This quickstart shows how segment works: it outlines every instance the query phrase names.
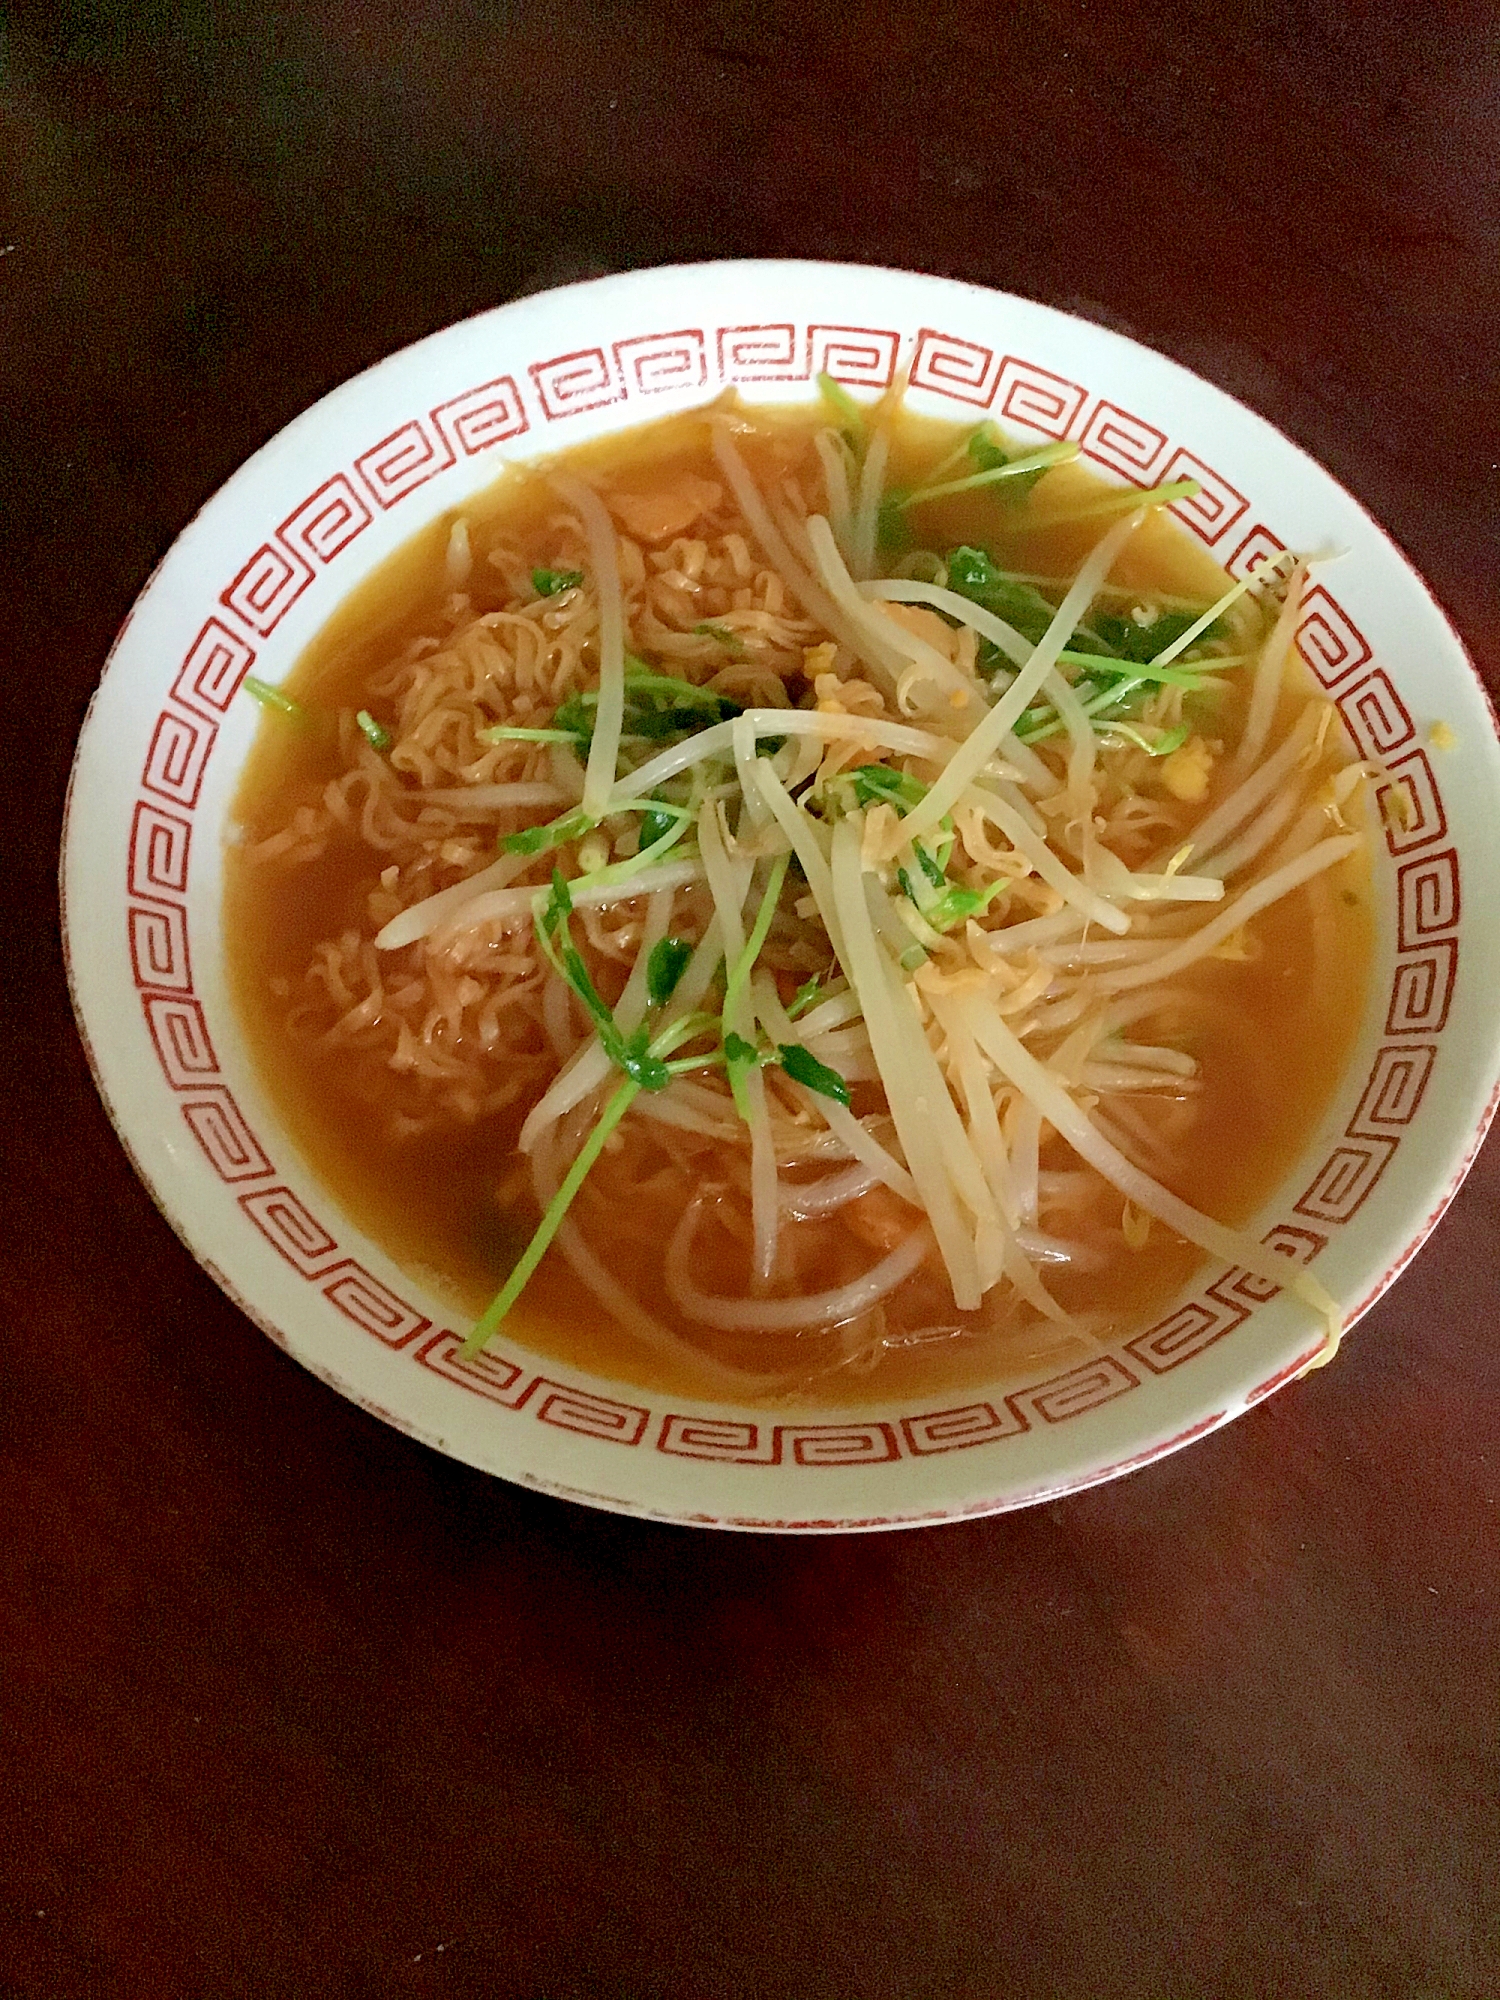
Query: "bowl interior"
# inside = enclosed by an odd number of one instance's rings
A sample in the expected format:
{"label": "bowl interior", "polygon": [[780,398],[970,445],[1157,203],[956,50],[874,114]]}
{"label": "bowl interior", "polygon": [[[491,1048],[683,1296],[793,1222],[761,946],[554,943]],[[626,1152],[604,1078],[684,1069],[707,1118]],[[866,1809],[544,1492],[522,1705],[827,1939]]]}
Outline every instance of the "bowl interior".
{"label": "bowl interior", "polygon": [[1378,936],[1369,1003],[1347,1074],[1305,1154],[1260,1219],[1258,1232],[1317,1271],[1353,1318],[1394,1279],[1450,1199],[1494,1109],[1498,1041],[1491,1008],[1500,944],[1465,916],[1497,887],[1492,814],[1500,757],[1484,690],[1447,622],[1398,550],[1329,476],[1262,420],[1157,354],[1034,304],[943,280],[863,268],[765,262],[629,274],[522,301],[435,335],[347,384],[290,426],[243,468],[184,531],[121,631],[78,747],[64,850],[65,930],[78,1017],[103,1096],[140,1173],[199,1260],[264,1329],[338,1390],[433,1446],[511,1478],[622,1510],[708,1524],[806,1529],[900,1525],[1023,1504],[1140,1464],[1215,1427],[1302,1371],[1321,1344],[1304,1308],[1246,1273],[1210,1267],[1156,1324],[1060,1375],[998,1383],[957,1403],[795,1412],[665,1400],[501,1342],[467,1365],[444,1307],[356,1230],[302,1165],[259,1084],[236,1025],[223,967],[220,897],[226,819],[258,713],[234,695],[247,671],[279,682],[339,601],[423,525],[490,484],[508,460],[533,458],[706,401],[728,386],[757,401],[801,401],[822,369],[856,393],[877,393],[905,369],[913,408],[952,419],[991,417],[1022,439],[1075,438],[1103,476],[1144,486],[1191,473],[1202,490],[1173,511],[1234,576],[1281,547],[1345,549],[1307,595],[1296,640],[1304,662],[1335,703],[1356,754],[1382,766],[1388,808],[1375,873]]}

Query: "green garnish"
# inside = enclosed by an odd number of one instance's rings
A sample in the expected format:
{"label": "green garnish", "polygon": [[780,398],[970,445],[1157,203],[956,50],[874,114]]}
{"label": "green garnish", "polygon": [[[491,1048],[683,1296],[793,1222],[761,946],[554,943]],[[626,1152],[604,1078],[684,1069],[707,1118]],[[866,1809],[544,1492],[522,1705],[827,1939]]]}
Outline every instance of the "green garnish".
{"label": "green garnish", "polygon": [[862,435],[864,428],[864,414],[860,406],[836,380],[825,370],[816,376],[816,385],[821,396],[842,424],[853,427],[858,435]]}
{"label": "green garnish", "polygon": [[883,764],[872,763],[854,767],[842,774],[853,786],[858,804],[865,807],[875,803],[889,803],[901,812],[921,802],[928,788],[917,779]]}
{"label": "green garnish", "polygon": [[583,836],[594,824],[593,820],[579,808],[574,808],[551,822],[519,830],[504,836],[500,843],[501,851],[513,854],[532,856]]}
{"label": "green garnish", "polygon": [[534,568],[531,574],[532,585],[539,597],[550,597],[581,586],[585,580],[583,572],[578,570],[561,571],[544,568]]}
{"label": "green garnish", "polygon": [[1145,489],[1125,488],[1049,517],[1036,525],[1052,526],[1081,521],[1132,511],[1140,507],[1162,507],[1181,499],[1194,497],[1202,491],[1201,483],[1194,478],[1188,477]]}
{"label": "green garnish", "polygon": [[909,494],[903,490],[889,488],[880,501],[877,510],[877,545],[882,554],[893,557],[901,555],[912,547],[915,539],[905,512]]}
{"label": "green garnish", "polygon": [[914,854],[923,873],[933,886],[940,889],[945,888],[947,879],[943,868],[920,841],[914,841],[912,845]]}
{"label": "green garnish", "polygon": [[307,718],[307,711],[301,704],[286,695],[279,689],[254,676],[246,674],[241,683],[242,689],[264,708],[279,713],[292,720],[304,722]]}
{"label": "green garnish", "polygon": [[977,471],[991,471],[1008,464],[1008,455],[995,439],[993,425],[985,424],[976,429],[967,440],[966,455]]}
{"label": "green garnish", "polygon": [[493,744],[514,740],[519,741],[571,743],[578,740],[579,732],[573,729],[558,727],[539,728],[505,725],[497,725],[477,733],[478,741]]}
{"label": "green garnish", "polygon": [[[732,719],[743,712],[742,705],[711,690],[671,676],[657,674],[640,662],[637,671],[627,672],[622,737],[650,740],[695,733],[715,721]],[[589,689],[570,696],[555,712],[552,725],[578,741],[581,755],[593,732],[593,711],[597,706],[597,690]]]}
{"label": "green garnish", "polygon": [[[1142,626],[1132,617],[1109,613],[1096,614],[1092,620],[1094,629],[1117,656],[1134,664],[1148,664],[1198,622],[1201,613],[1194,611],[1170,611]],[[1217,625],[1210,625],[1201,635],[1205,640],[1216,635]]]}
{"label": "green garnish", "polygon": [[667,1088],[671,1075],[661,1057],[651,1051],[648,1029],[643,1025],[627,1036],[619,1027],[612,1010],[598,993],[580,953],[572,943],[568,924],[573,908],[567,880],[554,867],[550,894],[536,916],[536,934],[544,954],[572,989],[596,1023],[600,1043],[608,1059],[640,1088],[655,1092]]}
{"label": "green garnish", "polygon": [[1066,440],[1011,459],[977,432],[969,444],[972,457],[977,442],[980,450],[992,452],[997,460],[982,469],[962,477],[915,489],[907,497],[904,504],[908,507],[1032,475],[1038,478],[1052,466],[1077,456],[1080,447],[1075,441]]}
{"label": "green garnish", "polygon": [[639,835],[640,849],[648,848],[666,837],[674,828],[682,816],[682,811],[663,804],[654,804],[643,814]]}
{"label": "green garnish", "polygon": [[647,984],[650,1003],[655,1006],[662,1006],[672,997],[695,949],[690,941],[678,937],[668,936],[659,940],[650,953],[647,965]]}
{"label": "green garnish", "polygon": [[[530,1280],[610,1136],[641,1090],[663,1091],[676,1073],[700,1067],[704,1058],[690,1058],[668,1065],[667,1056],[714,1024],[707,1015],[691,1015],[667,1027],[653,1042],[644,1024],[626,1037],[596,988],[568,933],[573,900],[567,882],[555,868],[545,904],[539,891],[534,910],[537,937],[545,956],[579,997],[597,1025],[601,1047],[624,1076],[577,1155],[505,1285],[471,1329],[460,1350],[462,1358],[473,1359],[504,1320]],[[660,1006],[674,991],[693,949],[684,939],[661,939],[648,960],[648,987],[653,1005]]]}
{"label": "green garnish", "polygon": [[736,659],[742,658],[744,654],[744,646],[739,636],[729,628],[710,622],[701,622],[693,628],[695,635],[710,638],[723,647]]}
{"label": "green garnish", "polygon": [[491,1334],[499,1327],[526,1286],[556,1234],[572,1202],[612,1133],[642,1088],[628,1077],[612,1096],[559,1187],[524,1253],[512,1270],[506,1284],[471,1329],[460,1350],[460,1359],[472,1359],[481,1351]]}
{"label": "green garnish", "polygon": [[820,1061],[804,1045],[786,1044],[778,1046],[777,1055],[781,1067],[790,1078],[808,1088],[837,1102],[846,1108],[850,1106],[849,1084],[839,1073]]}
{"label": "green garnish", "polygon": [[768,875],[766,889],[759,906],[755,923],[745,944],[727,975],[723,1011],[726,1018],[735,1012],[739,995],[746,985],[763,948],[778,904],[790,857],[784,853],[772,862]]}
{"label": "green garnish", "polygon": [[[1032,586],[1015,581],[997,566],[986,549],[963,545],[949,551],[944,559],[950,589],[986,609],[1009,624],[1033,645],[1038,644],[1053,620],[1056,608]],[[981,665],[1011,664],[992,647],[987,655],[981,647]]]}
{"label": "green garnish", "polygon": [[1001,877],[983,890],[974,890],[958,885],[950,886],[933,902],[920,912],[924,919],[936,931],[945,932],[983,912],[994,898],[1009,887],[1009,879]]}
{"label": "green garnish", "polygon": [[1139,731],[1124,722],[1115,721],[1107,725],[1108,733],[1122,737],[1153,757],[1165,756],[1179,748],[1186,742],[1189,733],[1187,725],[1183,724],[1162,733],[1154,739],[1148,739]]}
{"label": "green garnish", "polygon": [[736,1110],[743,1121],[749,1123],[750,1107],[745,1092],[745,1080],[750,1071],[759,1066],[762,1059],[756,1046],[733,1031],[724,1036],[722,1046],[727,1078]]}
{"label": "green garnish", "polygon": [[366,739],[377,752],[383,753],[389,750],[393,740],[389,731],[374,719],[367,710],[361,709],[356,713],[356,723]]}
{"label": "green garnish", "polygon": [[814,1006],[821,997],[825,975],[814,974],[798,988],[791,1004],[787,1010],[788,1018],[795,1020]]}

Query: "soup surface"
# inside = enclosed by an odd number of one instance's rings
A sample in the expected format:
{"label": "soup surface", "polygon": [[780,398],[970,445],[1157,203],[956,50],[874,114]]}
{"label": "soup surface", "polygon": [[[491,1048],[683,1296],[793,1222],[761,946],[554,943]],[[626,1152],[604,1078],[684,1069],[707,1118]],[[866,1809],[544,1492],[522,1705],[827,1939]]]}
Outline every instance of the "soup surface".
{"label": "soup surface", "polygon": [[[779,1225],[768,1271],[753,1149],[726,1081],[729,1013],[683,1048],[671,1087],[638,1097],[607,1141],[499,1336],[619,1379],[681,1394],[848,1403],[963,1387],[1056,1357],[1060,1367],[1156,1313],[1202,1262],[1205,1251],[1098,1173],[1009,1078],[965,1071],[955,997],[992,1003],[1114,1148],[1194,1210],[1237,1229],[1273,1192],[1328,1104],[1359,1022],[1372,943],[1366,861],[1356,843],[1159,982],[1134,971],[1359,818],[1361,799],[1331,711],[1290,651],[1285,567],[1239,598],[1177,655],[1177,675],[1119,690],[1231,588],[1213,560],[1158,506],[1124,540],[1056,670],[1092,710],[1028,708],[1005,786],[1075,879],[1115,893],[1120,863],[1159,884],[1197,875],[1193,833],[1247,783],[1236,761],[1258,682],[1269,708],[1258,765],[1287,767],[1217,840],[1221,901],[1119,897],[1124,933],[1094,923],[995,829],[951,813],[925,850],[901,849],[899,818],[940,766],[896,751],[764,734],[758,751],[813,808],[818,840],[847,815],[868,858],[881,839],[885,964],[911,974],[907,993],[1007,1216],[985,1288],[979,1303],[957,1306],[951,1273],[889,1168],[872,1177],[819,1116],[833,1072],[849,1110],[887,1161],[909,1155],[888,1114],[878,1048],[842,978],[807,870],[787,858],[754,979],[752,1086],[774,1127]],[[876,616],[948,662],[955,686],[889,685],[799,597],[736,500],[708,412],[668,421],[504,477],[484,496],[425,530],[338,610],[266,713],[236,800],[224,913],[234,994],[267,1090],[311,1168],[356,1223],[463,1317],[479,1314],[517,1262],[620,1071],[517,1149],[524,1120],[596,1031],[586,1003],[539,947],[527,888],[622,865],[664,833],[645,806],[570,827],[596,729],[604,618],[587,531],[566,480],[602,497],[615,533],[626,655],[622,773],[713,723],[765,708],[874,715],[939,731],[1005,691],[1018,662],[932,604],[864,598]],[[827,511],[855,576],[961,588],[1035,642],[1085,560],[1129,504],[1073,462],[967,483],[1020,452],[994,433],[821,407],[767,413],[724,405],[741,462],[807,560],[806,519]],[[629,1010],[629,975],[660,938],[700,944],[717,908],[701,867],[689,880],[575,909],[565,929],[605,1007]],[[690,867],[696,829],[765,890],[775,840],[728,753],[653,790],[688,829],[660,865]],[[814,1323],[755,1309],[845,1288],[847,1305]],[[915,1260],[898,1285],[863,1301],[858,1283],[908,1242]],[[392,944],[390,928],[442,890],[455,893],[424,935]],[[790,1013],[809,1023],[811,1071],[775,1051]],[[1094,731],[1086,808],[1067,790],[1084,726]],[[561,820],[561,830],[495,869],[506,839]],[[720,941],[703,1006],[721,1008],[732,959]],[[886,773],[852,792],[840,765]],[[934,874],[932,889],[902,871],[900,852]],[[865,477],[878,436],[884,473]]]}

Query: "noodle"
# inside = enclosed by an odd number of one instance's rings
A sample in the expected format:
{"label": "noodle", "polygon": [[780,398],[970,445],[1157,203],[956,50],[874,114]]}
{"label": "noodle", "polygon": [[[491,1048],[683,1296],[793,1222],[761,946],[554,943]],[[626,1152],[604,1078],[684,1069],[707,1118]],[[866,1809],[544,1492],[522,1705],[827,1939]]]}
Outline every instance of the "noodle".
{"label": "noodle", "polygon": [[[680,419],[542,476],[518,473],[434,533],[321,640],[294,682],[312,728],[268,715],[245,781],[230,871],[237,986],[264,1068],[318,1163],[398,1257],[447,1276],[472,1307],[514,1270],[469,1343],[479,1345],[521,1294],[527,1335],[603,1368],[718,1394],[877,1393],[898,1381],[980,1380],[1018,1359],[1139,1322],[1210,1254],[1285,1285],[1334,1327],[1328,1295],[1242,1231],[1327,1096],[1355,1021],[1367,948],[1357,770],[1329,737],[1332,712],[1289,660],[1305,564],[1233,584],[1151,513],[1176,487],[1129,504],[1050,448],[1009,461],[1045,487],[963,470],[974,440],[907,420],[893,403],[843,437],[814,413]],[[1214,1138],[1232,1114],[1242,1147]]]}

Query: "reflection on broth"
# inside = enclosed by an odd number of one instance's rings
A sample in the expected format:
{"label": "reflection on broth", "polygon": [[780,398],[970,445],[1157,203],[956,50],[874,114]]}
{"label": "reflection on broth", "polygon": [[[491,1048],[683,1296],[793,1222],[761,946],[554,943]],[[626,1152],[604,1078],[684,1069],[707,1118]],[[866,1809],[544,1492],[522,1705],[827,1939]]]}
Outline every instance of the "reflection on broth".
{"label": "reflection on broth", "polygon": [[311,1166],[358,1225],[468,1316],[481,1315],[546,1220],[550,1238],[502,1333],[600,1373],[683,1394],[852,1401],[964,1387],[1055,1356],[1062,1366],[1155,1313],[1211,1253],[1290,1273],[1235,1237],[1280,1182],[1331,1099],[1359,1020],[1371,947],[1359,776],[1290,643],[1303,570],[1287,561],[1240,592],[1166,510],[1099,483],[1075,461],[831,396],[822,406],[768,414],[720,404],[522,471],[419,535],[336,613],[267,713],[240,788],[226,894],[231,977],[266,1087]]}

